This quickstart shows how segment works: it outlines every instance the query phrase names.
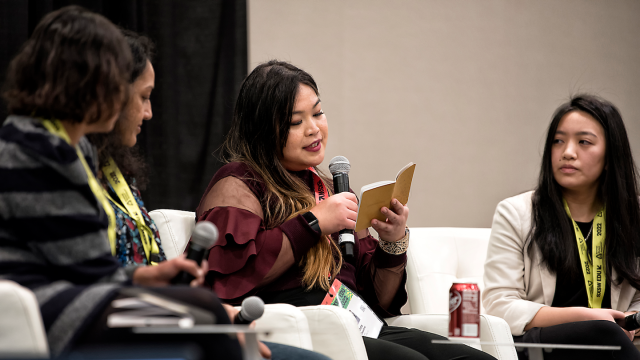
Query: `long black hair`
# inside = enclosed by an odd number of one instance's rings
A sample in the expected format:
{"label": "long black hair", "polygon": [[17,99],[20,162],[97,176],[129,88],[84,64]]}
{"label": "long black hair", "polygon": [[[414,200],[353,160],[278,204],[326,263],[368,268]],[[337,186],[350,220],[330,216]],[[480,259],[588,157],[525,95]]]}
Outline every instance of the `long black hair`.
{"label": "long black hair", "polygon": [[[267,228],[272,228],[297,215],[307,211],[315,205],[315,199],[307,186],[301,179],[287,171],[280,161],[288,138],[296,98],[300,85],[307,85],[318,95],[318,88],[312,76],[303,70],[289,63],[273,60],[257,66],[243,82],[236,104],[232,125],[221,149],[222,160],[226,162],[243,162],[254,170],[262,179],[267,189],[266,194],[260,200]],[[303,284],[309,289],[317,286],[325,290],[329,289],[328,272],[335,276],[342,263],[339,250],[333,241],[318,241],[316,245],[307,252],[300,265],[304,266]],[[329,179],[318,170],[326,185]],[[329,191],[332,186],[326,186]]]}
{"label": "long black hair", "polygon": [[[124,107],[116,123],[112,132],[105,134],[92,134],[88,135],[89,140],[98,149],[98,154],[99,168],[108,161],[108,157],[112,157],[122,173],[126,180],[130,185],[135,180],[135,186],[142,190],[144,190],[148,182],[147,171],[147,165],[137,146],[131,147],[124,146],[121,139],[122,135],[123,116],[127,116]],[[148,63],[153,60],[154,52],[154,44],[149,38],[129,30],[120,29],[125,38],[130,48],[133,60],[132,67],[128,76],[129,84],[133,84],[143,72],[146,68]]]}
{"label": "long black hair", "polygon": [[583,94],[573,97],[556,110],[547,133],[538,185],[532,199],[532,228],[529,236],[531,240],[528,251],[531,256],[534,243],[541,250],[543,264],[552,272],[567,274],[575,280],[582,277],[578,251],[575,240],[575,234],[569,217],[565,212],[561,187],[554,178],[552,166],[551,149],[559,123],[566,114],[575,111],[582,111],[594,118],[604,129],[606,143],[605,162],[606,166],[599,178],[598,198],[606,206],[606,236],[605,243],[606,253],[607,275],[611,280],[611,270],[615,268],[618,278],[612,280],[619,284],[625,279],[635,288],[640,290],[640,277],[637,260],[640,255],[640,209],[637,173],[624,123],[618,110],[612,103],[593,95]]}

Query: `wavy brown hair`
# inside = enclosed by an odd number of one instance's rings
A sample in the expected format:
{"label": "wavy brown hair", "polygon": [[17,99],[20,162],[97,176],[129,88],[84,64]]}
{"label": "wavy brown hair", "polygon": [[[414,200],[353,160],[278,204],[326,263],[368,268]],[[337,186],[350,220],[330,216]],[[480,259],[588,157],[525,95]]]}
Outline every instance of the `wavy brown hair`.
{"label": "wavy brown hair", "polygon": [[[307,185],[299,178],[287,171],[280,162],[288,137],[293,110],[298,89],[301,84],[307,85],[318,95],[318,88],[313,78],[306,72],[288,63],[273,60],[257,66],[243,82],[235,107],[233,122],[221,149],[222,160],[226,162],[242,162],[248,165],[262,178],[267,190],[260,202],[264,215],[264,220],[266,228],[273,228],[294,217],[311,209],[316,203]],[[327,237],[328,241],[320,240],[304,257],[299,265],[304,267],[303,284],[309,290],[317,286],[327,291],[330,285],[327,273],[335,277],[342,265],[342,259],[339,249],[331,238]],[[331,180],[321,172],[318,172],[327,189],[332,189]]]}
{"label": "wavy brown hair", "polygon": [[8,104],[9,112],[13,114],[77,122],[93,122],[113,117],[121,108],[127,97],[127,85],[132,66],[131,53],[123,36],[117,27],[104,17],[77,6],[69,6],[47,14],[36,27],[33,33],[9,65],[7,77],[7,91],[3,94]]}

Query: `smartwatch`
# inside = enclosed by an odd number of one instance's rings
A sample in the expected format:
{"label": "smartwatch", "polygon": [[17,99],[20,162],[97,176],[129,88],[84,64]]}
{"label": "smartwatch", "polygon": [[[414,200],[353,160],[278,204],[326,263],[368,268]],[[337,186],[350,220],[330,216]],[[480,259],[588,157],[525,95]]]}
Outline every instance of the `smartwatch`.
{"label": "smartwatch", "polygon": [[307,212],[301,215],[306,220],[308,224],[312,229],[314,231],[317,233],[321,234],[321,230],[319,225],[318,220],[312,212]]}

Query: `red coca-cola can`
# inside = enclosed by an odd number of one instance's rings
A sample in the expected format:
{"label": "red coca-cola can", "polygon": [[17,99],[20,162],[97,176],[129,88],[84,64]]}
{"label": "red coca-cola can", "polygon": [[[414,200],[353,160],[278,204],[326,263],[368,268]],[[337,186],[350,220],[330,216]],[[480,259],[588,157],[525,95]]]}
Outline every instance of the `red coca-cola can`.
{"label": "red coca-cola can", "polygon": [[479,338],[480,334],[480,291],[476,283],[454,283],[450,289],[449,300],[449,312],[450,316],[449,329],[449,337]]}

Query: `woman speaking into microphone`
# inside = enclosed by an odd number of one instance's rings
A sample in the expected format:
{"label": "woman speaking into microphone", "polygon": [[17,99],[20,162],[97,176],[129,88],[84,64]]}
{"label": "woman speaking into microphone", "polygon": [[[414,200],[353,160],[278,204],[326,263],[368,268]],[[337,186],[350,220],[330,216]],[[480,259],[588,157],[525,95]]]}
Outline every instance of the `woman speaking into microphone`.
{"label": "woman speaking into microphone", "polygon": [[[98,161],[98,176],[105,194],[116,216],[116,238],[114,255],[122,266],[157,265],[167,262],[157,227],[145,209],[139,188],[147,184],[146,166],[143,158],[135,147],[138,135],[144,122],[151,120],[153,113],[151,103],[151,95],[155,85],[155,73],[152,63],[155,47],[152,41],[147,37],[128,30],[121,30],[131,50],[133,61],[129,79],[129,97],[111,133],[105,134],[92,134],[87,138],[97,147]],[[218,301],[212,300],[213,294],[205,289],[193,289],[168,287],[163,289],[153,289],[164,295],[206,309]],[[262,357],[279,360],[294,359],[328,359],[318,354],[306,350],[280,344],[268,343],[259,345]],[[239,311],[224,303],[224,308],[232,321]],[[211,340],[205,337],[199,337],[206,343],[211,344]],[[127,199],[134,200],[127,203]]]}
{"label": "woman speaking into microphone", "polygon": [[[366,230],[357,234],[352,258],[343,258],[337,245],[335,234],[341,230],[354,228],[357,212],[357,198],[350,192],[334,194],[322,200],[321,192],[333,188],[330,180],[316,167],[323,161],[329,133],[327,119],[323,111],[316,83],[308,73],[288,63],[271,61],[255,68],[243,83],[236,104],[233,122],[222,149],[222,156],[226,164],[215,174],[203,196],[197,210],[198,221],[208,220],[216,224],[221,233],[220,240],[211,250],[209,257],[210,270],[206,278],[213,290],[227,302],[238,303],[247,296],[258,295],[267,303],[289,303],[297,306],[320,305],[335,278],[356,293],[381,318],[398,315],[407,297],[404,289],[406,254],[410,235],[406,225],[409,209],[394,199],[391,208],[382,207],[381,212],[387,216],[387,222],[371,221],[380,238],[375,240]],[[383,326],[377,339],[364,337],[364,341],[369,359],[387,359],[392,357],[411,359],[491,358],[490,356],[465,346],[433,345],[430,340],[443,337],[412,329]]]}

